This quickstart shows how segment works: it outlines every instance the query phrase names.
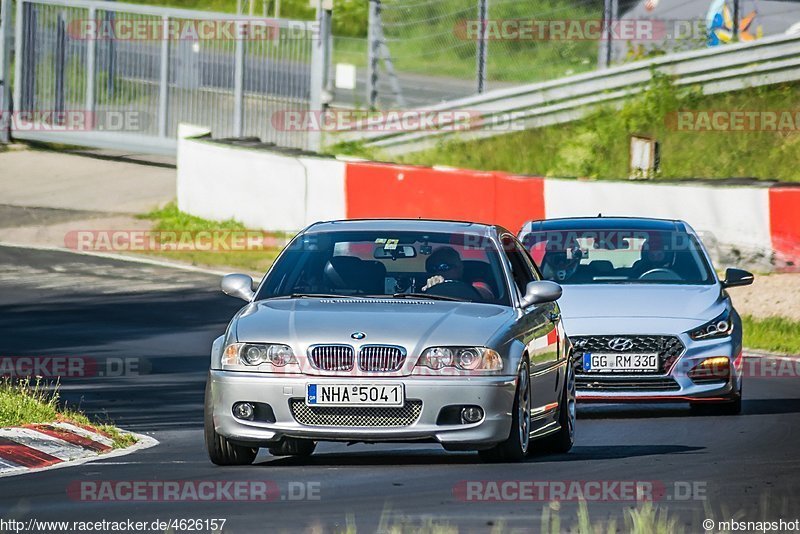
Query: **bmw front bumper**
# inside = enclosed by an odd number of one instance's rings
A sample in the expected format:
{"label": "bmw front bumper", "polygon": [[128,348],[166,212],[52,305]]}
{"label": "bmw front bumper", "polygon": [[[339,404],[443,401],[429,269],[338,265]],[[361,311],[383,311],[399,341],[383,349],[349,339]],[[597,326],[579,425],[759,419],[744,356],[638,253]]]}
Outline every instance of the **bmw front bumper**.
{"label": "bmw front bumper", "polygon": [[[506,439],[510,432],[516,381],[514,377],[503,376],[456,378],[414,377],[373,377],[345,378],[313,377],[305,375],[280,375],[212,370],[209,376],[207,408],[212,410],[214,427],[217,433],[235,442],[265,446],[287,437],[329,441],[367,441],[371,442],[424,441],[436,441],[450,449],[486,448]],[[421,401],[421,410],[414,420],[404,426],[346,426],[302,424],[291,409],[291,403],[304,402],[307,383],[337,383],[375,383],[381,381],[404,384],[406,402]],[[239,419],[233,416],[233,405],[238,402],[262,403],[270,406],[272,413],[269,421],[254,421]],[[481,406],[484,412],[484,418],[476,423],[462,423],[442,418],[443,409],[447,414],[457,406]],[[347,407],[340,410],[359,409]]]}

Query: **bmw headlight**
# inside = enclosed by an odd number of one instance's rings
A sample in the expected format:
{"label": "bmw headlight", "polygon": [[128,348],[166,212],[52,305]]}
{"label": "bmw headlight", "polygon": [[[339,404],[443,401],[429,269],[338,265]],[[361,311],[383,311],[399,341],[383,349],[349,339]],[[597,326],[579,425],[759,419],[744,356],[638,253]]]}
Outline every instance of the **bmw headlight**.
{"label": "bmw headlight", "polygon": [[695,340],[700,340],[720,338],[730,336],[733,331],[733,323],[730,316],[731,314],[730,310],[726,310],[715,319],[689,332],[689,336]]}
{"label": "bmw headlight", "polygon": [[295,373],[300,372],[297,360],[290,346],[282,344],[238,343],[232,343],[225,348],[222,359],[223,369],[251,370],[265,372]]}
{"label": "bmw headlight", "polygon": [[417,363],[417,367],[424,367],[437,371],[449,368],[462,371],[472,371],[489,373],[502,371],[503,365],[502,359],[496,351],[483,347],[465,347],[441,346],[439,347],[431,347],[425,350]]}

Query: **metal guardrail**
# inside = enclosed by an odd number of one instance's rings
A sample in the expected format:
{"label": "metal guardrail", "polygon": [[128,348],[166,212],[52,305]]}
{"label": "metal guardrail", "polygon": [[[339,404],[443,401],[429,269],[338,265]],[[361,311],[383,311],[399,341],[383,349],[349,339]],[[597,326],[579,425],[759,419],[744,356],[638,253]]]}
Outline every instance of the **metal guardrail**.
{"label": "metal guardrail", "polygon": [[761,39],[755,42],[734,44],[705,50],[678,53],[589,73],[489,92],[428,107],[419,112],[465,111],[472,117],[481,116],[478,126],[467,130],[458,128],[444,117],[437,121],[437,128],[417,131],[403,131],[398,120],[388,120],[377,126],[373,120],[367,129],[346,131],[332,137],[328,142],[359,141],[370,147],[378,148],[389,154],[407,153],[426,149],[449,139],[472,140],[508,133],[512,123],[526,129],[574,121],[600,105],[617,103],[644,90],[651,79],[654,70],[673,77],[675,84],[701,86],[706,95],[800,79],[800,35],[780,35]]}
{"label": "metal guardrail", "polygon": [[[215,137],[253,136],[278,145],[313,150],[320,146],[317,132],[289,131],[275,126],[275,115],[287,111],[304,111],[321,108],[326,39],[320,39],[317,22],[259,18],[247,16],[91,0],[16,0],[14,27],[14,78],[11,130],[13,138],[154,153],[175,154],[178,123],[189,123],[209,128]],[[203,20],[218,24],[212,31],[226,24],[251,32],[239,38],[224,34],[205,38],[169,33],[176,27],[187,28]],[[79,118],[80,125],[64,124],[64,116]],[[121,28],[128,28],[130,33],[122,35]]]}

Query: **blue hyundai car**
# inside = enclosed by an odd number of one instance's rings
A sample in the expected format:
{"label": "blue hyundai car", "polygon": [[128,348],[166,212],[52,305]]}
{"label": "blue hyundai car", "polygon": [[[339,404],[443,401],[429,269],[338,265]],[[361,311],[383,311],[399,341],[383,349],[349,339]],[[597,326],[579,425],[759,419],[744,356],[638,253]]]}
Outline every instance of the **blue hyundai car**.
{"label": "blue hyundai car", "polygon": [[712,414],[738,414],[742,409],[742,324],[728,294],[728,288],[752,284],[754,275],[741,269],[727,269],[724,279],[720,279],[698,235],[685,221],[643,218],[594,217],[530,221],[523,226],[519,237],[546,278],[556,282],[564,288],[560,303],[565,327],[573,343],[578,402],[689,402],[695,411]]}

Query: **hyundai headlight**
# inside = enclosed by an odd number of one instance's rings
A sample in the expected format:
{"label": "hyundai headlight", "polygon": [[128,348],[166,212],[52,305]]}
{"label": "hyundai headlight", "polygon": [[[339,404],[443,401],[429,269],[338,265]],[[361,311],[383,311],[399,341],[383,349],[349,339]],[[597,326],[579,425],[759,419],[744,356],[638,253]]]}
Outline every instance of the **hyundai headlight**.
{"label": "hyundai headlight", "polygon": [[242,343],[231,343],[224,349],[222,361],[223,369],[248,370],[264,372],[299,373],[298,362],[290,346],[282,344]]}
{"label": "hyundai headlight", "polygon": [[483,347],[466,347],[440,346],[438,347],[431,347],[425,350],[417,363],[417,367],[424,367],[436,371],[450,369],[465,371],[485,372],[489,373],[502,371],[503,365],[502,359],[496,351]]}
{"label": "hyundai headlight", "polygon": [[713,320],[689,332],[689,336],[695,340],[701,340],[721,338],[730,336],[733,331],[733,323],[730,316],[731,314],[730,310],[727,310]]}

